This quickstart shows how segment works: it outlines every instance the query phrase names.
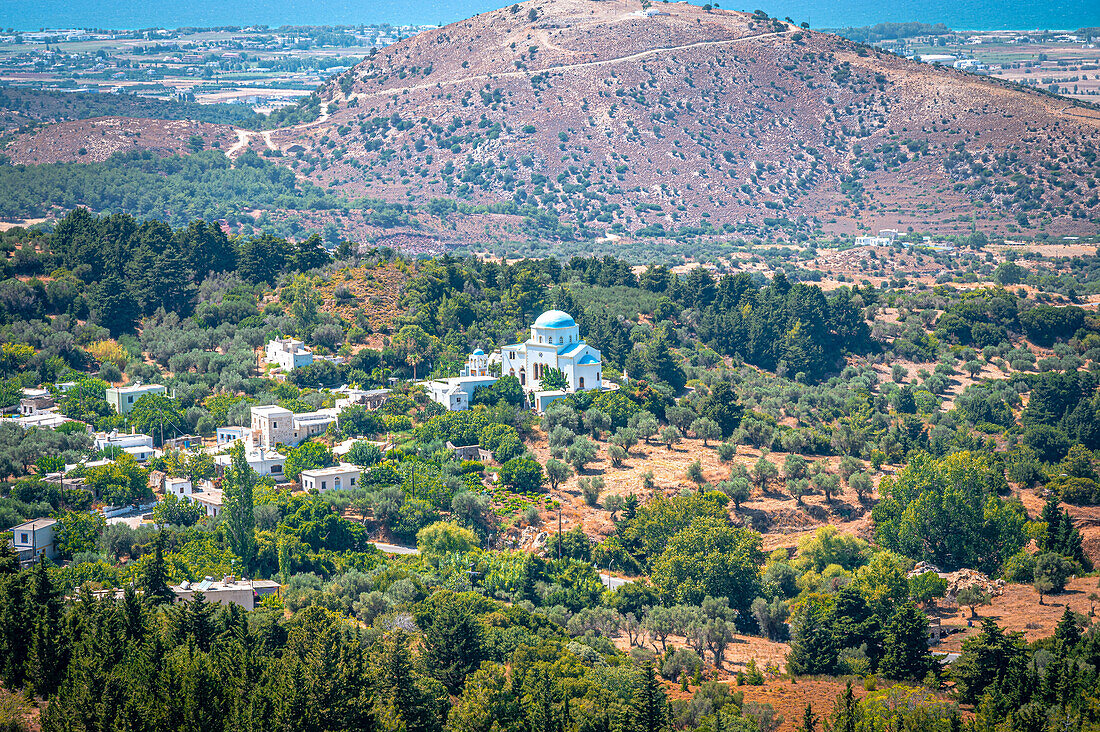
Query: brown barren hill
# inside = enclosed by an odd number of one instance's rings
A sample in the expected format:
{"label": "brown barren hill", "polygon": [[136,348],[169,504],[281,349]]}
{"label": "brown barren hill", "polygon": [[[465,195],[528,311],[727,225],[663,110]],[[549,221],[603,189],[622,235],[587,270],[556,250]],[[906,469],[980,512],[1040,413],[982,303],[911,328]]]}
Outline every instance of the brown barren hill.
{"label": "brown barren hill", "polygon": [[191,152],[190,142],[193,135],[202,138],[204,148],[219,147],[226,151],[237,139],[233,126],[204,123],[186,120],[164,120],[117,117],[101,117],[56,123],[18,136],[6,150],[13,162],[22,164],[68,162],[102,162],[115,153],[148,150],[160,155],[183,154]]}
{"label": "brown barren hill", "polygon": [[[426,204],[441,197],[497,207],[458,214],[436,209],[444,228],[477,216],[501,231],[549,238],[619,226],[621,232],[660,236],[665,232],[714,233],[786,226],[785,233],[889,225],[965,234],[971,220],[988,232],[1043,223],[1051,233],[1078,231],[1100,216],[1100,203],[1088,184],[1095,181],[1100,112],[1079,103],[970,74],[918,63],[773,19],[679,3],[660,4],[645,11],[633,0],[534,0],[426,32],[385,49],[319,90],[329,114],[323,120],[270,134],[274,145],[324,159],[310,177],[347,193]],[[492,213],[511,213],[522,231],[486,218]]]}

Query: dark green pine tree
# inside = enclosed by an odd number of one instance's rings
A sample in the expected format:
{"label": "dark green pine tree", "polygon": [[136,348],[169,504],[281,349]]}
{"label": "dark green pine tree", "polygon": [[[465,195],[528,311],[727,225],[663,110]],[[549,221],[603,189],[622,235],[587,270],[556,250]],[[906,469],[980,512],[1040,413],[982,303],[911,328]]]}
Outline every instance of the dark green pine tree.
{"label": "dark green pine tree", "polygon": [[108,329],[113,337],[132,332],[141,314],[138,303],[130,292],[127,282],[115,274],[110,274],[91,288],[90,308],[95,322]]}
{"label": "dark green pine tree", "polygon": [[651,337],[644,350],[643,360],[645,371],[650,374],[657,380],[662,381],[670,385],[677,394],[683,389],[686,382],[686,377],[676,358],[673,357],[665,331],[661,328]]}
{"label": "dark green pine tree", "polygon": [[0,541],[0,582],[5,577],[15,574],[19,571],[18,557],[12,544],[6,541]]}
{"label": "dark green pine tree", "polygon": [[451,694],[459,694],[465,683],[467,675],[477,669],[486,657],[483,643],[481,626],[474,614],[470,598],[460,594],[444,592],[438,593],[423,605],[423,610],[413,615],[422,632],[423,659],[430,674],[444,684]]}
{"label": "dark green pine tree", "polygon": [[273,283],[277,276],[282,272],[287,260],[286,252],[287,248],[286,241],[268,234],[246,240],[242,245],[238,255],[238,275],[246,281],[254,284],[262,282]]}
{"label": "dark green pine tree", "polygon": [[305,272],[323,266],[331,261],[331,257],[325,248],[322,239],[318,234],[314,233],[297,244],[294,252],[293,267],[296,271]]}
{"label": "dark green pine tree", "polygon": [[1076,614],[1067,606],[1055,630],[1054,638],[1064,646],[1067,651],[1074,649],[1082,637],[1081,629]]}
{"label": "dark green pine tree", "polygon": [[400,629],[390,634],[383,642],[380,656],[379,693],[374,696],[377,714],[384,729],[404,729],[408,732],[427,732],[438,728],[440,716],[438,706],[423,686],[414,670],[408,645],[409,637]]}
{"label": "dark green pine tree", "polygon": [[123,597],[119,609],[123,633],[127,640],[141,642],[146,637],[148,630],[148,614],[133,586],[128,584],[124,589]]}
{"label": "dark green pine tree", "polygon": [[139,586],[143,591],[146,604],[155,606],[172,602],[176,597],[170,588],[168,574],[164,558],[164,550],[166,546],[167,537],[166,532],[162,529],[155,538],[153,555],[144,567],[139,580]]}
{"label": "dark green pine tree", "polygon": [[61,678],[67,654],[67,647],[62,631],[62,596],[51,580],[44,561],[39,561],[33,570],[27,610],[32,616],[31,643],[27,658],[27,681],[41,696],[49,696],[55,691]]}
{"label": "dark green pine tree", "polygon": [[1037,541],[1040,549],[1044,551],[1055,551],[1054,547],[1057,541],[1057,537],[1061,524],[1061,512],[1059,499],[1055,494],[1048,498],[1041,512],[1040,520],[1046,524],[1046,529],[1039,534]]}
{"label": "dark green pine tree", "polygon": [[159,292],[159,251],[155,244],[143,243],[134,250],[129,261],[125,263],[125,270],[130,292],[142,313],[147,315],[152,313],[158,306],[160,301]]}
{"label": "dark green pine tree", "polygon": [[200,221],[194,221],[186,228],[175,232],[174,240],[178,249],[188,254],[188,265],[195,274],[197,282],[205,279],[209,274],[232,270],[236,267],[237,254],[236,250],[218,223],[207,223]]}
{"label": "dark green pine tree", "polygon": [[828,674],[833,672],[837,662],[837,645],[836,634],[830,613],[823,602],[816,598],[810,598],[804,603],[794,624],[791,645],[787,658],[787,665],[791,672],[798,675]]}
{"label": "dark green pine tree", "polygon": [[934,662],[928,647],[928,619],[912,602],[906,602],[897,609],[886,622],[884,652],[879,671],[885,676],[892,679],[918,681],[923,680],[934,667]]}
{"label": "dark green pine tree", "polygon": [[158,306],[163,307],[165,311],[178,313],[182,317],[190,315],[194,304],[196,289],[193,281],[195,276],[189,265],[187,256],[174,245],[168,245],[157,258],[157,286],[155,292]]}
{"label": "dark green pine tree", "polygon": [[21,689],[25,679],[25,670],[27,654],[30,647],[33,624],[33,617],[30,612],[30,572],[25,570],[9,576],[0,581],[0,680],[7,689]]}
{"label": "dark green pine tree", "polygon": [[1086,571],[1091,571],[1093,566],[1090,558],[1084,551],[1080,531],[1074,526],[1073,521],[1067,510],[1062,510],[1061,515],[1061,520],[1058,532],[1059,551],[1064,555],[1073,559],[1082,565]]}
{"label": "dark green pine tree", "polygon": [[854,694],[850,680],[846,686],[845,690],[836,700],[833,710],[826,728],[831,732],[856,732],[860,727],[860,720],[861,716],[859,703]]}
{"label": "dark green pine tree", "polygon": [[632,698],[632,705],[634,712],[634,722],[633,729],[639,732],[655,732],[668,729],[669,723],[669,716],[667,700],[662,685],[656,680],[653,663],[648,661],[643,667]]}

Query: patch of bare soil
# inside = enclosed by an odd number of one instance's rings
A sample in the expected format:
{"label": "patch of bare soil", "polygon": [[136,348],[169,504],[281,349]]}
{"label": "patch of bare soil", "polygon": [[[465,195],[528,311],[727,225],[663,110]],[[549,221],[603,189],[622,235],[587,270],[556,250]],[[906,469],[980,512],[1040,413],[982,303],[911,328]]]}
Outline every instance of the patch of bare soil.
{"label": "patch of bare soil", "polygon": [[[580,478],[602,478],[606,484],[600,500],[612,493],[624,497],[633,492],[642,503],[656,491],[670,496],[698,488],[685,474],[689,466],[695,459],[700,461],[705,481],[712,484],[729,478],[733,464],[742,464],[749,470],[760,456],[760,450],[740,445],[732,462],[726,465],[718,459],[715,442],[705,446],[701,440],[687,438],[670,449],[664,445],[640,443],[631,450],[630,456],[620,468],[612,465],[607,456],[607,442],[600,442],[597,459],[588,465],[582,476],[575,475],[551,492],[553,498],[561,502],[563,531],[578,525],[591,537],[598,540],[615,532],[608,511],[585,504],[579,484]],[[800,539],[824,525],[835,525],[839,530],[869,538],[871,496],[862,504],[852,492],[843,493],[827,501],[821,495],[806,496],[801,504],[786,493],[781,479],[770,483],[767,493],[754,489],[752,497],[737,510],[730,504],[733,521],[762,532],[764,551],[795,547]],[[551,457],[545,433],[539,431],[531,444],[533,451],[542,462]],[[765,458],[781,469],[787,453],[771,452]],[[543,517],[545,523],[556,530],[557,512],[546,511]],[[835,473],[839,458],[816,458]],[[654,492],[645,489],[643,475],[653,472]]]}
{"label": "patch of bare soil", "polygon": [[977,608],[977,618],[971,618],[969,608],[949,606],[925,609],[931,618],[939,618],[942,626],[953,631],[934,649],[939,652],[961,653],[963,640],[980,632],[981,618],[990,617],[1006,630],[1022,632],[1028,642],[1052,635],[1067,606],[1075,612],[1089,615],[1100,603],[1089,599],[1089,595],[1096,595],[1099,591],[1096,577],[1079,577],[1071,580],[1062,594],[1044,596],[1044,604],[1039,604],[1039,595],[1030,585],[1009,584],[1004,587],[1003,594],[993,598],[990,605]]}

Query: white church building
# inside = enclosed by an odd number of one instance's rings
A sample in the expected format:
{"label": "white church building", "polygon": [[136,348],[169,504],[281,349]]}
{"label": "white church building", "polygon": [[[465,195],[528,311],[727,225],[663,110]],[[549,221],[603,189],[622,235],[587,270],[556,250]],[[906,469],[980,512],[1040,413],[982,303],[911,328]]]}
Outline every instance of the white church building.
{"label": "white church building", "polygon": [[564,374],[567,386],[566,391],[571,393],[584,390],[601,388],[602,361],[600,352],[584,343],[579,336],[579,327],[571,316],[562,311],[552,310],[541,314],[532,326],[530,339],[522,343],[506,346],[501,349],[501,374],[516,376],[524,390],[530,392],[540,391],[543,374],[550,368],[558,369]]}
{"label": "white church building", "polygon": [[[578,325],[569,314],[552,309],[540,315],[532,325],[530,338],[522,343],[505,346],[499,352],[487,355],[479,349],[469,356],[460,376],[423,382],[431,398],[451,411],[468,409],[476,387],[493,385],[498,377],[490,373],[500,363],[499,376],[515,376],[540,414],[549,403],[570,393],[603,388],[601,353],[580,338]],[[561,391],[543,390],[541,380],[549,368],[559,369],[565,377],[566,389]]]}

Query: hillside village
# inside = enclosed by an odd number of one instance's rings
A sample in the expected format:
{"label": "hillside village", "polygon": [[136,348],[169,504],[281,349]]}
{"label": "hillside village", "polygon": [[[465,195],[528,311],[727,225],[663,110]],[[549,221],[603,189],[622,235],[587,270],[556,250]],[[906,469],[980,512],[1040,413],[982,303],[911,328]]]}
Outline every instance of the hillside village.
{"label": "hillside village", "polygon": [[[280,123],[94,117],[53,123],[10,139],[17,156],[55,150],[58,160],[0,162],[0,203],[35,219],[0,231],[0,730],[390,730],[394,732],[843,732],[1089,732],[1100,728],[1100,233],[1096,229],[1096,117],[1088,106],[896,56],[759,12],[622,0],[530,0],[391,43],[316,90]],[[88,143],[88,162],[52,146],[109,123],[116,136]],[[71,194],[76,185],[99,187],[93,204]]]}

